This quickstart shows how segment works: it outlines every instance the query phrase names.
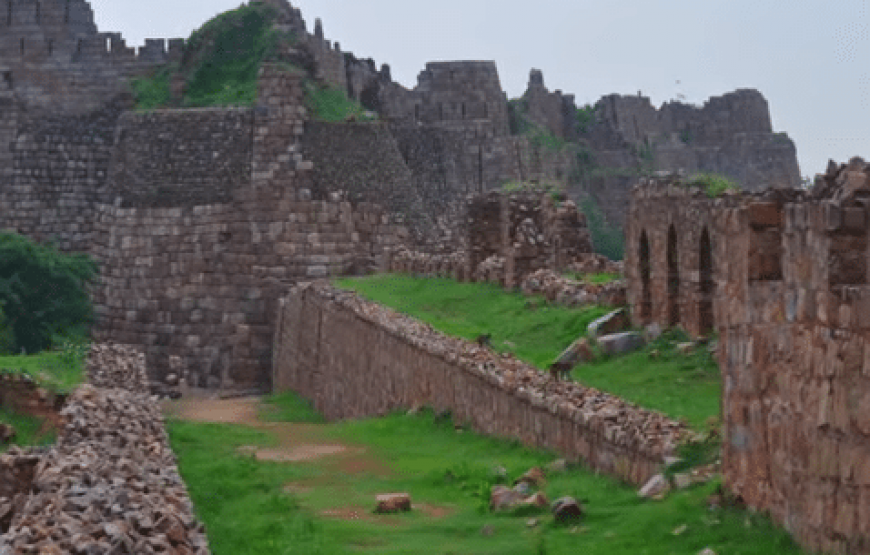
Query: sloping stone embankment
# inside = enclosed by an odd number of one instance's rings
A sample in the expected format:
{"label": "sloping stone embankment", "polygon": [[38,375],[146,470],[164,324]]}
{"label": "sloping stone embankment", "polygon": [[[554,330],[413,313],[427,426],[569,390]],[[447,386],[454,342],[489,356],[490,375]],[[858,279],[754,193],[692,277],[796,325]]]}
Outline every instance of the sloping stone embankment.
{"label": "sloping stone embankment", "polygon": [[23,553],[72,554],[128,553],[133,554],[163,553],[200,555],[209,554],[206,536],[193,514],[193,509],[170,448],[158,405],[148,394],[144,355],[129,347],[97,345],[93,347],[88,363],[90,384],[82,386],[72,395],[62,413],[66,423],[56,445],[41,457],[25,502],[15,512],[9,529],[0,539],[0,555]]}
{"label": "sloping stone embankment", "polygon": [[525,444],[556,450],[568,458],[586,461],[591,467],[640,485],[657,472],[665,458],[672,455],[677,444],[689,433],[685,425],[659,413],[639,408],[617,397],[573,382],[555,381],[537,369],[510,356],[501,355],[471,342],[446,336],[420,322],[323,283],[297,285],[283,301],[280,310],[273,381],[276,391],[291,389],[314,402],[315,407],[328,418],[335,419],[381,415],[393,410],[425,405],[440,411],[451,411],[455,420],[488,434],[519,439]]}

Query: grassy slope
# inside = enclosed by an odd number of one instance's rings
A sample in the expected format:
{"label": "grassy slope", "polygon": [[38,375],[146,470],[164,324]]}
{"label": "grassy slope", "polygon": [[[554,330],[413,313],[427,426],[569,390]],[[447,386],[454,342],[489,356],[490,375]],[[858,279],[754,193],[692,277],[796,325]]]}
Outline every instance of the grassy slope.
{"label": "grassy slope", "polygon": [[[274,444],[267,432],[237,426],[169,421],[171,444],[179,457],[180,468],[201,518],[206,522],[213,553],[234,555],[271,553],[338,554],[342,553],[403,554],[567,554],[636,555],[695,554],[706,547],[731,555],[799,553],[785,533],[772,527],[765,519],[732,509],[708,510],[704,501],[716,485],[710,485],[677,494],[662,502],[639,501],[634,489],[578,468],[550,478],[544,490],[551,499],[570,494],[583,501],[588,515],[578,527],[556,527],[547,513],[494,515],[481,509],[495,475],[491,469],[502,465],[513,478],[533,466],[547,464],[554,456],[508,442],[455,431],[452,424],[424,412],[417,416],[394,415],[383,418],[317,425],[321,439],[366,446],[369,452],[390,466],[387,473],[354,474],[330,473],[326,460],[290,464],[262,463],[235,452],[239,446]],[[449,508],[449,515],[438,519],[415,510],[412,514],[369,519],[376,493],[408,491],[416,503]],[[319,419],[291,394],[273,398],[272,420],[284,415],[307,422]],[[319,517],[320,510],[359,506],[363,519],[343,520]],[[292,494],[283,491],[288,483],[311,485]],[[529,518],[540,518],[540,525],[531,529],[525,524]],[[493,529],[491,537],[480,533],[486,525]],[[688,526],[682,534],[673,534],[682,525]]]}
{"label": "grassy slope", "polygon": [[[35,355],[19,356],[0,356],[0,371],[8,371],[24,373],[30,376],[43,386],[54,391],[65,393],[71,392],[84,379],[83,360],[80,356],[66,356],[61,352],[46,352]],[[0,407],[0,423],[11,424],[18,434],[12,443],[19,446],[48,444],[54,442],[55,434],[53,430],[43,431],[43,419],[13,413]],[[9,446],[0,446],[0,452],[5,451]]]}
{"label": "grassy slope", "polygon": [[[415,278],[397,275],[383,275],[366,278],[337,280],[337,286],[353,289],[366,297],[427,322],[445,333],[471,339],[483,333],[492,333],[494,347],[499,351],[510,350],[522,359],[543,369],[576,338],[585,334],[588,323],[607,312],[604,308],[571,309],[549,305],[538,299],[531,300],[517,293],[506,292],[495,286],[484,284],[462,284],[446,279]],[[665,338],[640,352],[617,358],[605,359],[578,367],[572,374],[573,378],[587,385],[616,394],[640,405],[661,411],[678,418],[686,418],[695,428],[702,428],[708,418],[719,415],[720,379],[718,370],[710,354],[703,350],[687,356],[676,353],[672,342]],[[652,351],[658,351],[660,356],[651,358]],[[531,304],[539,308],[530,311]]]}

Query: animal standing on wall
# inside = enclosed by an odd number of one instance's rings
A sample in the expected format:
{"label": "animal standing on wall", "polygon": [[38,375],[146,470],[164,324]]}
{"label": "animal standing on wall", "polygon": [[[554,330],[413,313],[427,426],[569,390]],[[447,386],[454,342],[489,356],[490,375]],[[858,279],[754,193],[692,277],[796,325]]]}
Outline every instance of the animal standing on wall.
{"label": "animal standing on wall", "polygon": [[551,375],[552,379],[557,381],[564,378],[570,371],[580,363],[590,361],[594,359],[594,355],[587,339],[582,338],[575,341],[559,356],[555,362],[550,365],[548,369]]}

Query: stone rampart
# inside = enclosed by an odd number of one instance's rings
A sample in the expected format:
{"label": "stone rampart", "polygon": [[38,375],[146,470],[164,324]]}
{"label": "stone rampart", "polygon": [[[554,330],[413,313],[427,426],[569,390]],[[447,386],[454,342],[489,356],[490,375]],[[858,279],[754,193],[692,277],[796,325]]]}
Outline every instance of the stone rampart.
{"label": "stone rampart", "polygon": [[174,207],[215,204],[232,201],[234,191],[247,185],[251,182],[254,120],[252,109],[188,109],[147,112],[128,112],[122,115],[117,124],[111,167],[108,178],[108,193],[113,203],[119,198],[122,207]]}
{"label": "stone rampart", "polygon": [[554,381],[534,368],[511,357],[502,356],[472,343],[443,336],[425,325],[322,283],[296,286],[280,303],[273,380],[276,392],[291,389],[310,400],[329,419],[371,416],[424,405],[439,411],[450,411],[457,423],[466,423],[482,433],[521,440],[526,445],[555,450],[574,461],[582,460],[595,469],[639,485],[658,471],[665,457],[671,455],[678,441],[687,433],[685,426],[660,414],[635,407],[621,399],[575,383]]}

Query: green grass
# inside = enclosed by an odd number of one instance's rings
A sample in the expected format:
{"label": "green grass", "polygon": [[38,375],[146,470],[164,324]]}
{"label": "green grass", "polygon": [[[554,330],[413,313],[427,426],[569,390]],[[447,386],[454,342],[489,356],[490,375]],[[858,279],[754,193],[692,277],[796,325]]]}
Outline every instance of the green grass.
{"label": "green grass", "polygon": [[337,286],[358,291],[363,296],[428,323],[447,334],[473,340],[480,335],[490,334],[492,347],[499,352],[512,352],[525,361],[539,367],[546,367],[572,342],[585,332],[590,323],[608,312],[608,308],[598,307],[572,309],[548,303],[542,298],[528,298],[519,293],[507,292],[494,284],[458,283],[450,279],[436,278],[418,278],[401,275],[381,275],[367,278],[349,278],[336,280]]}
{"label": "green grass", "polygon": [[248,4],[218,15],[193,33],[188,39],[182,63],[161,67],[148,77],[133,79],[131,85],[136,96],[138,109],[143,110],[171,106],[170,84],[174,77],[181,76],[186,84],[184,95],[178,104],[187,107],[226,106],[252,106],[256,101],[258,72],[264,61],[281,62],[281,45],[294,42],[294,36],[273,29],[276,13],[273,7],[261,4]]}
{"label": "green grass", "polygon": [[329,87],[325,87],[309,84],[306,88],[306,104],[313,118],[320,121],[333,122],[342,122],[352,119],[358,121],[370,121],[374,118],[366,116],[365,111],[361,104],[348,98],[346,91]]}
{"label": "green grass", "polygon": [[[450,420],[425,411],[417,415],[393,415],[382,418],[312,425],[318,439],[367,448],[367,455],[386,465],[382,471],[344,472],[328,459],[284,464],[259,462],[236,451],[241,446],[276,444],[269,432],[231,425],[201,424],[170,420],[167,428],[199,517],[205,522],[214,555],[236,555],[270,553],[339,554],[353,553],[392,554],[547,554],[636,555],[695,554],[707,547],[731,555],[801,553],[784,532],[773,527],[765,518],[733,509],[707,510],[705,499],[714,491],[716,483],[675,494],[662,502],[641,501],[633,488],[576,467],[549,477],[544,490],[551,500],[567,494],[582,500],[587,514],[579,526],[556,526],[546,510],[533,514],[492,514],[485,508],[490,485],[500,480],[494,469],[502,466],[511,480],[533,466],[545,465],[554,459],[554,455],[521,447],[515,443],[455,430]],[[370,514],[376,493],[408,491],[416,503],[445,509],[439,517],[418,510],[403,515],[376,517]],[[306,423],[317,418],[304,405],[285,395],[276,410],[290,412]],[[363,518],[346,520],[320,516],[321,510],[358,507]],[[540,520],[538,527],[530,528],[526,523],[531,516]],[[486,526],[492,530],[491,536],[481,533]],[[684,533],[673,532],[686,525]]]}
{"label": "green grass", "polygon": [[55,392],[68,394],[84,381],[84,362],[85,350],[79,352],[61,351],[49,351],[33,355],[5,356],[0,356],[0,372],[7,372],[27,374],[42,386]]}
{"label": "green grass", "polygon": [[19,414],[6,410],[0,407],[0,423],[11,425],[16,431],[16,436],[9,445],[0,445],[0,453],[5,452],[10,446],[15,445],[19,446],[46,445],[53,443],[56,437],[55,431],[41,433],[44,421],[43,419]]}
{"label": "green grass", "polygon": [[[543,370],[574,340],[585,335],[589,323],[610,310],[602,307],[575,309],[551,305],[539,298],[529,298],[517,293],[507,292],[495,285],[461,283],[441,278],[418,278],[401,275],[381,275],[365,278],[337,279],[336,286],[355,290],[365,297],[426,322],[443,333],[472,340],[482,334],[492,334],[492,347],[501,352],[508,351]],[[688,339],[684,336],[667,334],[655,343],[638,352],[621,357],[607,358],[575,368],[571,376],[577,381],[614,394],[645,407],[661,411],[675,418],[685,418],[695,429],[703,429],[708,419],[719,414],[721,378],[713,357],[702,347],[687,355],[678,354],[675,344]]]}
{"label": "green grass", "polygon": [[711,173],[698,173],[689,178],[685,185],[692,187],[698,187],[702,189],[708,197],[713,198],[719,197],[728,191],[740,191],[740,186],[728,177],[722,175]]}
{"label": "green grass", "polygon": [[600,272],[598,273],[591,273],[585,274],[573,273],[569,273],[565,276],[571,279],[593,285],[601,285],[611,283],[622,279],[621,275],[616,273]]}
{"label": "green grass", "polygon": [[324,420],[321,415],[313,410],[311,404],[292,393],[282,393],[269,395],[264,399],[264,403],[260,405],[258,415],[260,419],[267,422],[323,423]]}

